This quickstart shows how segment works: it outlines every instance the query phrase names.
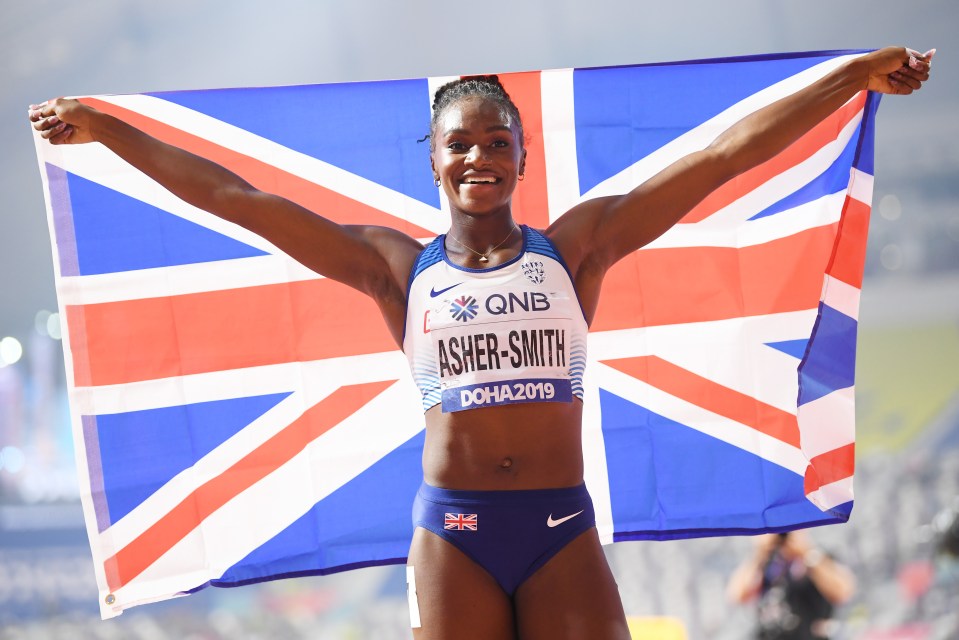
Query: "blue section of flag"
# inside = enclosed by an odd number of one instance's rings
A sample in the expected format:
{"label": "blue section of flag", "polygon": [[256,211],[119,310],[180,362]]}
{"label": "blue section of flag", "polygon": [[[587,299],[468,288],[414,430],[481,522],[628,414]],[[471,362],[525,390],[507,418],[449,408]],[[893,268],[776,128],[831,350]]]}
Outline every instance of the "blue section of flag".
{"label": "blue section of flag", "polygon": [[783,341],[778,342],[766,343],[766,345],[799,359],[801,359],[805,353],[808,343],[808,339],[799,339],[795,340]]}
{"label": "blue section of flag", "polygon": [[862,133],[859,137],[861,142],[853,165],[860,171],[871,175],[875,174],[874,159],[874,140],[876,115],[882,95],[874,92],[869,92],[864,110],[862,128]]}
{"label": "blue section of flag", "polygon": [[846,145],[843,151],[827,170],[805,185],[799,188],[786,197],[750,218],[754,220],[779,213],[819,199],[827,195],[847,190],[850,178],[850,168],[859,143],[859,136],[854,135]]}
{"label": "blue section of flag", "polygon": [[111,524],[119,520],[179,473],[193,464],[284,399],[290,393],[282,393],[96,416],[98,442],[103,475],[103,482]]}
{"label": "blue section of flag", "polygon": [[[773,531],[795,527],[797,522],[823,524],[842,520],[824,514],[804,497],[802,479],[794,473],[755,455],[676,422],[605,390],[599,389],[612,512],[616,528],[614,539],[667,539],[701,536],[707,526],[711,534]],[[711,478],[709,482],[700,482],[703,477]]]}
{"label": "blue section of flag", "polygon": [[856,320],[824,304],[820,304],[820,312],[813,333],[812,343],[805,360],[800,367],[799,390],[799,406],[817,399],[837,390],[850,387],[854,384],[856,336],[858,324]]}
{"label": "blue section of flag", "polygon": [[831,56],[812,55],[808,57],[751,62],[748,74],[738,73],[731,62],[718,62],[574,70],[574,88],[576,140],[581,195],[646,156],[752,94],[826,60]]}
{"label": "blue section of flag", "polygon": [[422,431],[322,500],[296,521],[225,572],[221,578],[211,583],[220,586],[229,586],[286,576],[329,573],[359,566],[405,562],[413,530],[411,511],[414,498],[421,482],[422,449],[425,435]]}
{"label": "blue section of flag", "polygon": [[428,139],[420,142],[429,131],[431,97],[426,79],[382,82],[368,82],[258,89],[231,89],[156,93],[151,95],[212,116],[290,148],[361,176],[438,208],[440,204],[438,191],[434,185],[430,167]]}
{"label": "blue section of flag", "polygon": [[67,177],[73,214],[73,224],[80,275],[93,275],[266,255],[262,251],[148,204],[68,172]]}

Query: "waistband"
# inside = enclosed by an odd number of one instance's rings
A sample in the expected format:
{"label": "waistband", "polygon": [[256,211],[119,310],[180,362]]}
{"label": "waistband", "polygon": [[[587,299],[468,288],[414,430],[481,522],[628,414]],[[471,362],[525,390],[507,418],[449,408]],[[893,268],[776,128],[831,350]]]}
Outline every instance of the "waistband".
{"label": "waistband", "polygon": [[501,505],[519,505],[549,502],[557,503],[566,501],[573,502],[591,499],[584,483],[572,487],[522,490],[499,490],[487,491],[447,489],[433,486],[423,482],[418,491],[418,497],[433,502],[448,504],[474,504],[492,502]]}

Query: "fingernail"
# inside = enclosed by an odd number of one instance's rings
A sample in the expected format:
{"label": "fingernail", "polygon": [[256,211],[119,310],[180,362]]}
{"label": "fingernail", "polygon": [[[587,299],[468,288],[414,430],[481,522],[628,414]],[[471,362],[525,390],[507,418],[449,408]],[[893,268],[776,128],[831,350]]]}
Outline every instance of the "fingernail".
{"label": "fingernail", "polygon": [[57,116],[51,116],[48,120],[49,125],[54,125],[60,122]]}
{"label": "fingernail", "polygon": [[910,56],[909,61],[909,66],[914,69],[918,70],[920,64],[918,59],[914,56]]}

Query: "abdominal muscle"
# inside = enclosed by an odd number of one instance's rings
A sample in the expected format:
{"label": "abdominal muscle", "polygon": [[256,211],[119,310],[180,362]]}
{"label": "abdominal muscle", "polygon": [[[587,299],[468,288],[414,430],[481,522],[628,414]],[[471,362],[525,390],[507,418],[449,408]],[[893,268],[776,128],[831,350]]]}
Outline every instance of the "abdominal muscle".
{"label": "abdominal muscle", "polygon": [[583,462],[581,432],[582,402],[575,397],[571,403],[539,403],[517,404],[445,413],[438,404],[426,413],[426,438],[423,457],[424,479],[430,485],[451,489],[480,490],[509,490],[573,487],[583,482]]}

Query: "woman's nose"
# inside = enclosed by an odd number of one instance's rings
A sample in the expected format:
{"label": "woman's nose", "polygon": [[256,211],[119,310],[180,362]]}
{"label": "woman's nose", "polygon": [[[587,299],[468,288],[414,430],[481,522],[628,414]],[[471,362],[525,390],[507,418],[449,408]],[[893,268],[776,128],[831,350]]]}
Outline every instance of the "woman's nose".
{"label": "woman's nose", "polygon": [[466,160],[469,163],[474,166],[482,166],[488,163],[489,159],[488,155],[483,146],[478,144],[471,147],[467,155]]}

